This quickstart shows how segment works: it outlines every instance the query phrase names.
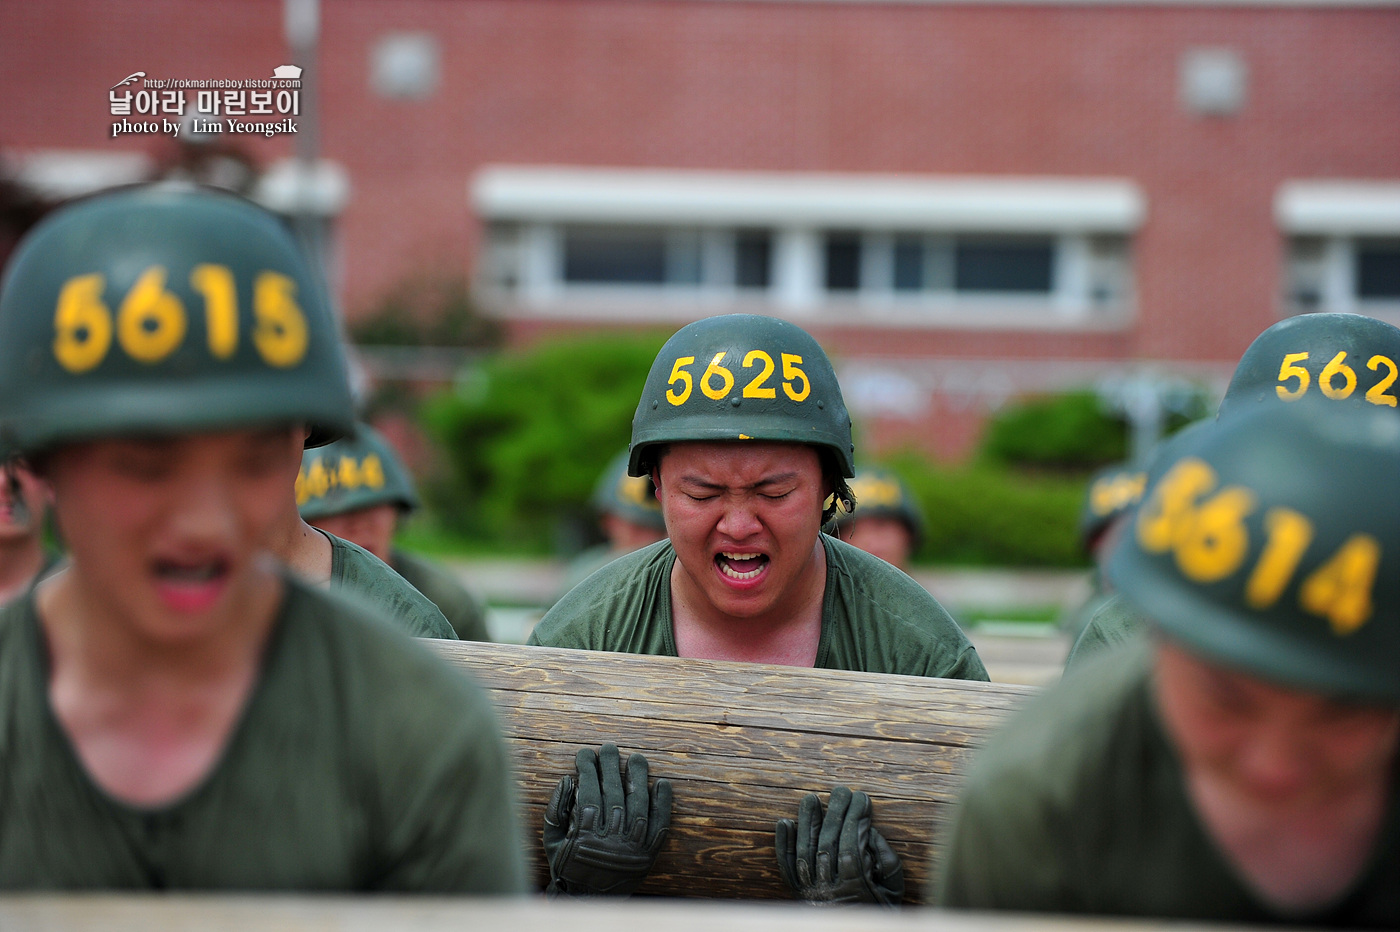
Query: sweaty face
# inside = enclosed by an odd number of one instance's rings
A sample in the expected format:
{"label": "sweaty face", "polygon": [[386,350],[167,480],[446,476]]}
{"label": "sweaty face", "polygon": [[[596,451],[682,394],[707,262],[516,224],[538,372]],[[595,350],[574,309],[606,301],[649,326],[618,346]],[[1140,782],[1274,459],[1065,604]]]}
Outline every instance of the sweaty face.
{"label": "sweaty face", "polygon": [[907,569],[912,543],[911,534],[903,522],[896,518],[888,517],[857,517],[838,535],[851,544],[901,569]]}
{"label": "sweaty face", "polygon": [[254,586],[268,584],[268,579],[255,571],[255,560],[278,522],[301,461],[302,431],[289,427],[284,429],[232,431],[147,439],[111,439],[74,444],[57,450],[48,461],[47,476],[54,490],[56,519],[72,555],[76,577],[104,613],[148,639],[168,642],[199,637],[227,623]]}
{"label": "sweaty face", "polygon": [[795,604],[808,587],[825,585],[817,550],[823,500],[828,496],[817,452],[807,445],[751,442],[692,442],[673,444],[661,460],[657,472],[660,506],[683,573],[678,582],[718,614],[735,618],[751,618],[781,611],[784,604]]}
{"label": "sweaty face", "polygon": [[309,523],[331,534],[359,545],[387,563],[392,549],[392,540],[398,517],[398,508],[392,504],[381,504],[312,520]]}
{"label": "sweaty face", "polygon": [[1157,705],[1189,778],[1208,787],[1213,795],[1244,811],[1282,817],[1316,810],[1356,790],[1368,780],[1388,779],[1400,746],[1400,710],[1353,704],[1276,685],[1202,660],[1169,642],[1158,644],[1155,675]]}

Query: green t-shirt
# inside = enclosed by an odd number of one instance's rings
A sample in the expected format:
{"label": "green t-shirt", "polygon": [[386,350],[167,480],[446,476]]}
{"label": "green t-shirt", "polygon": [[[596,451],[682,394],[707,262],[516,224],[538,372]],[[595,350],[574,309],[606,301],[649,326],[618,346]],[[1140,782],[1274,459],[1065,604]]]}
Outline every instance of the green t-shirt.
{"label": "green t-shirt", "polygon": [[1076,640],[1066,660],[1066,671],[1081,668],[1087,658],[1097,655],[1107,650],[1136,640],[1150,628],[1148,619],[1131,606],[1120,594],[1114,593],[1100,605]]}
{"label": "green t-shirt", "polygon": [[330,540],[332,547],[331,590],[362,603],[371,614],[380,615],[393,622],[402,630],[413,636],[443,639],[459,639],[447,619],[433,602],[385,563],[368,551],[349,541],[321,531]]}
{"label": "green t-shirt", "polygon": [[448,621],[460,640],[490,641],[484,607],[468,590],[439,565],[425,558],[395,549],[391,553],[393,569],[437,606]]}
{"label": "green t-shirt", "polygon": [[1258,924],[1288,922],[1325,927],[1397,927],[1400,923],[1400,768],[1396,769],[1385,823],[1372,859],[1358,883],[1332,907],[1313,913],[1285,917],[1267,907],[1248,890],[1198,821],[1185,787],[1176,755],[1158,721],[1150,692],[1150,645],[1142,641],[1103,655],[1013,719],[975,761],[964,789],[944,853],[942,874],[928,894],[941,905],[964,908],[1170,918]]}
{"label": "green t-shirt", "polygon": [[[815,666],[819,668],[980,680],[989,678],[973,646],[940,604],[916,582],[883,560],[823,534],[827,567],[820,640]],[[528,641],[543,646],[676,656],[669,583],[676,556],[669,539],[615,559],[568,593],[543,617]]]}
{"label": "green t-shirt", "polygon": [[161,889],[512,893],[524,890],[524,874],[508,760],[488,700],[481,689],[424,648],[333,595],[289,582],[253,691],[214,769],[188,794],[165,807],[143,808],[116,801],[92,781],[49,706],[44,639],[32,596],[12,603],[0,615],[0,890]]}

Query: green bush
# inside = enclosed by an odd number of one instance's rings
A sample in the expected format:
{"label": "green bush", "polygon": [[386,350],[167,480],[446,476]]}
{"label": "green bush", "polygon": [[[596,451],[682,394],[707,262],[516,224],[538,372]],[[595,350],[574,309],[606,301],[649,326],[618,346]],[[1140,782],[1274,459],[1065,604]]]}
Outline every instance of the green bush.
{"label": "green bush", "polygon": [[440,480],[424,487],[438,518],[447,529],[513,550],[543,552],[553,547],[561,522],[583,518],[591,489],[610,458],[628,445],[631,421],[647,372],[666,335],[650,337],[600,337],[576,338],[494,357],[463,379],[456,389],[430,399],[423,408],[423,422],[445,453],[450,472]]}
{"label": "green bush", "polygon": [[998,462],[1052,468],[1090,468],[1125,459],[1127,452],[1127,427],[1123,419],[1106,413],[1098,397],[1091,391],[1080,391],[1044,398],[1006,407],[988,422],[983,438],[982,448],[984,455]]}
{"label": "green bush", "polygon": [[937,466],[914,454],[904,454],[890,464],[902,476],[921,505],[926,523],[925,539],[915,558],[921,563],[937,563],[1036,566],[1080,566],[1087,562],[1078,542],[1077,521],[1087,478],[1082,475],[1027,474],[995,464],[983,463],[951,468]]}

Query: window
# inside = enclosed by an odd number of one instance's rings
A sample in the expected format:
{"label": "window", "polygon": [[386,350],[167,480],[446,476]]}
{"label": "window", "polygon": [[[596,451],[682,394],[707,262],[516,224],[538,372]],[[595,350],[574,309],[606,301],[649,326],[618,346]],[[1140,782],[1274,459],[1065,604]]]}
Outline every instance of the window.
{"label": "window", "polygon": [[767,230],[741,230],[735,236],[735,267],[734,280],[737,287],[744,289],[768,289],[771,279],[772,234]]}
{"label": "window", "polygon": [[1274,212],[1285,237],[1284,272],[1280,288],[1283,308],[1287,313],[1330,312],[1366,313],[1400,325],[1400,181],[1290,181],[1281,186],[1275,197]]}
{"label": "window", "polygon": [[[556,256],[545,263],[557,271],[545,273],[556,285],[566,288],[668,289],[673,291],[703,293],[727,289],[767,289],[771,280],[771,232],[764,230],[704,230],[657,227],[571,224],[534,230],[551,241]],[[505,225],[488,228],[488,254],[497,255],[508,238]],[[525,276],[496,272],[492,277],[495,282],[521,281]],[[521,258],[508,250],[500,261],[520,267]]]}
{"label": "window", "polygon": [[566,231],[564,239],[563,266],[563,279],[566,283],[585,284],[664,284],[667,280],[667,244],[663,231],[595,228],[574,228]]}
{"label": "window", "polygon": [[1126,237],[1039,236],[972,233],[853,233],[833,230],[824,235],[822,249],[824,290],[831,299],[892,299],[907,305],[972,301],[985,313],[993,302],[1011,302],[1024,309],[1026,302],[1056,303],[1089,312],[1122,308],[1131,296],[1130,256]]}
{"label": "window", "polygon": [[969,292],[1011,292],[1048,293],[1052,290],[1053,244],[1048,240],[1006,240],[970,238],[958,240],[955,247],[954,276],[954,290]]}
{"label": "window", "polygon": [[1327,311],[1400,312],[1400,238],[1372,237],[1327,237],[1301,236],[1291,238],[1288,243],[1283,297],[1286,309],[1292,313]]}
{"label": "window", "polygon": [[826,236],[824,255],[824,281],[826,289],[833,292],[854,291],[860,287],[861,244],[860,235],[852,233],[831,233]]}
{"label": "window", "polygon": [[1359,240],[1356,247],[1356,295],[1360,300],[1400,300],[1400,240]]}
{"label": "window", "polygon": [[472,182],[472,201],[486,228],[477,275],[501,313],[567,317],[646,319],[693,315],[698,304],[717,314],[730,310],[793,310],[811,316],[897,326],[1117,326],[1127,319],[1132,300],[1131,235],[1145,215],[1145,202],[1134,184],[1120,179],[1012,179],[504,166],[484,168]]}

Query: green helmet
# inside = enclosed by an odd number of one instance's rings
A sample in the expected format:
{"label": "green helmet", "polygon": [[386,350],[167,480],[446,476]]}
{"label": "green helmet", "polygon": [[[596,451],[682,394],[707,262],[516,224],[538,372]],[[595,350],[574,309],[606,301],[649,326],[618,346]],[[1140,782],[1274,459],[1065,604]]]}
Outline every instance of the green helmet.
{"label": "green helmet", "polygon": [[1141,498],[1146,481],[1146,473],[1142,468],[1120,463],[1100,469],[1092,476],[1081,511],[1079,523],[1080,540],[1086,549],[1090,548],[1113,521],[1133,508]]}
{"label": "green helmet", "polygon": [[649,448],[670,442],[763,440],[808,444],[831,450],[844,478],[854,476],[851,424],[833,369],[824,351],[808,333],[792,323],[766,316],[738,314],[706,318],[685,326],[670,338],[654,360],[633,420],[628,474],[646,475],[650,465]]}
{"label": "green helmet", "polygon": [[31,231],[13,255],[0,294],[0,454],[30,453],[66,441],[136,433],[200,431],[279,422],[306,423],[311,445],[328,442],[351,428],[353,417],[342,347],[326,298],[295,242],[272,214],[236,196],[181,184],[132,187],[92,197],[57,211]]}
{"label": "green helmet", "polygon": [[625,449],[611,460],[596,484],[590,503],[599,514],[614,514],[635,524],[665,532],[665,524],[649,478],[628,475],[629,455]]}
{"label": "green helmet", "polygon": [[358,423],[352,434],[326,446],[306,451],[296,482],[296,497],[301,516],[309,521],[383,504],[391,504],[406,512],[416,509],[420,503],[411,479],[391,445],[368,424]]}
{"label": "green helmet", "polygon": [[851,513],[840,512],[835,522],[836,529],[846,528],[856,520],[866,518],[893,518],[903,523],[911,535],[911,549],[917,550],[922,541],[924,530],[924,518],[918,505],[907,486],[892,470],[875,467],[860,469],[850,485],[855,502],[855,511]]}
{"label": "green helmet", "polygon": [[1400,483],[1400,419],[1368,406],[1335,407],[1323,402],[1250,409],[1194,431],[1170,449],[1171,457],[1154,473],[1129,533],[1122,535],[1109,561],[1108,577],[1127,600],[1160,626],[1164,633],[1192,651],[1261,677],[1316,692],[1400,705]]}
{"label": "green helmet", "polygon": [[1339,313],[1316,313],[1287,318],[1262,331],[1241,357],[1219,408],[1219,413],[1266,403],[1290,402],[1315,396],[1333,401],[1367,402],[1375,406],[1397,411],[1397,376],[1400,365],[1400,328],[1370,317]]}

